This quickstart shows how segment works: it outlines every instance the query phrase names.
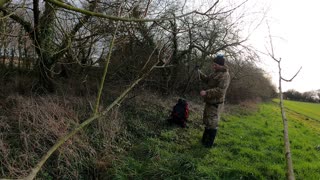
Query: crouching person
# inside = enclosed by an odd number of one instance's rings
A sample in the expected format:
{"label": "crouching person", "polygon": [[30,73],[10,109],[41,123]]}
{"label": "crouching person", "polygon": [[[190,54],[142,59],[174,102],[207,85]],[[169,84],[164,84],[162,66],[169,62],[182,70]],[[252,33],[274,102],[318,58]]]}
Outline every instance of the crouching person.
{"label": "crouching person", "polygon": [[201,80],[209,87],[205,90],[201,90],[200,95],[203,97],[205,104],[203,115],[203,121],[205,128],[202,139],[202,144],[206,147],[212,147],[217,133],[218,127],[218,123],[220,118],[220,114],[223,108],[226,92],[228,87],[230,83],[230,77],[228,68],[225,64],[225,60],[223,55],[217,55],[213,60],[212,68],[213,72],[208,76],[204,74],[199,70],[199,75]]}
{"label": "crouching person", "polygon": [[174,106],[169,119],[166,120],[171,124],[176,124],[182,127],[182,128],[186,128],[187,126],[186,124],[188,120],[189,114],[189,107],[187,101],[183,99],[179,99],[176,105]]}

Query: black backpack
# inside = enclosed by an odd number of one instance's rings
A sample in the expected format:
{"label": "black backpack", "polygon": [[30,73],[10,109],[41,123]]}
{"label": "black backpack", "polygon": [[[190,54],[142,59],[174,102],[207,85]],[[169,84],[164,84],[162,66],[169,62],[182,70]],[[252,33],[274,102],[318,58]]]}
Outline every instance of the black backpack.
{"label": "black backpack", "polygon": [[185,100],[181,99],[180,98],[175,106],[174,106],[169,119],[168,120],[169,123],[172,123],[177,124],[184,128],[185,126],[186,128],[186,123],[188,119],[189,113],[189,109],[188,104]]}

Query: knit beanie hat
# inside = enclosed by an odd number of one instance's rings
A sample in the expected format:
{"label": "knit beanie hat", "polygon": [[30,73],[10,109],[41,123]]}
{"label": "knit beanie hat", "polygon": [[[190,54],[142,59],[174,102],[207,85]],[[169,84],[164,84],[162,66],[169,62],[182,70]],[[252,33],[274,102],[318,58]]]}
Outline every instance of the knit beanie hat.
{"label": "knit beanie hat", "polygon": [[222,66],[224,66],[225,60],[223,55],[220,54],[216,56],[213,60],[213,62]]}

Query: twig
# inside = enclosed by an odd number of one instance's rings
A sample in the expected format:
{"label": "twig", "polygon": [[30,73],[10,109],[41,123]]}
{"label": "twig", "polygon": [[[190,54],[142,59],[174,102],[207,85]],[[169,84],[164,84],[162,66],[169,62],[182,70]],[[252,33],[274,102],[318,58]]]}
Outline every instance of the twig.
{"label": "twig", "polygon": [[282,77],[280,78],[283,80],[287,82],[290,82],[298,75],[302,68],[302,65],[300,68],[293,77],[289,80],[285,79]]}
{"label": "twig", "polygon": [[217,0],[205,13],[196,12],[198,13],[196,14],[205,15],[215,7],[219,2],[219,0]]}

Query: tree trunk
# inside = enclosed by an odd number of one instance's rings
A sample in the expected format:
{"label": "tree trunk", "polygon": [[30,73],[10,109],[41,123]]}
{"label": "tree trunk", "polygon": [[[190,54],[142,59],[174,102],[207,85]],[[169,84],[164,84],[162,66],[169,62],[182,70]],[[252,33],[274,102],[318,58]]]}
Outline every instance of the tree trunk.
{"label": "tree trunk", "polygon": [[178,85],[178,76],[180,65],[180,60],[178,56],[178,41],[177,37],[178,33],[176,21],[174,20],[170,22],[172,30],[172,36],[173,50],[172,59],[171,61],[174,66],[171,68],[170,69],[170,77],[169,82],[170,80],[170,85],[169,89],[172,90],[176,89]]}
{"label": "tree trunk", "polygon": [[[0,47],[0,59],[2,55],[2,49]],[[2,66],[4,66],[4,62],[2,60]]]}
{"label": "tree trunk", "polygon": [[18,42],[18,69],[20,72],[21,68],[22,54],[22,42],[23,44],[22,39],[22,35],[23,35],[22,33],[23,29],[21,29],[19,33]]}
{"label": "tree trunk", "polygon": [[36,85],[34,90],[35,92],[40,94],[47,93],[52,93],[55,91],[55,87],[53,81],[51,77],[51,73],[50,68],[51,70],[51,65],[46,62],[50,62],[49,58],[45,56],[41,59],[39,57],[37,67],[36,65],[39,80],[38,81],[37,85]]}
{"label": "tree trunk", "polygon": [[287,169],[286,175],[288,180],[295,180],[294,172],[293,169],[293,165],[291,155],[290,147],[290,143],[288,129],[288,124],[284,108],[283,103],[282,82],[281,84],[282,79],[281,68],[281,61],[278,61],[279,75],[279,87],[280,101],[280,105],[282,117],[284,129],[283,133],[284,133],[285,154]]}
{"label": "tree trunk", "polygon": [[3,63],[6,67],[7,52],[7,47],[6,43],[7,45],[6,41],[4,44],[4,48],[3,51],[4,49],[3,56]]}
{"label": "tree trunk", "polygon": [[23,68],[26,68],[24,69],[29,70],[30,68],[30,61],[32,61],[28,58],[30,58],[28,55],[28,50],[27,45],[25,40],[23,46],[24,46],[23,51],[24,49],[23,56],[24,58],[22,59],[23,61],[22,65],[23,63]]}

